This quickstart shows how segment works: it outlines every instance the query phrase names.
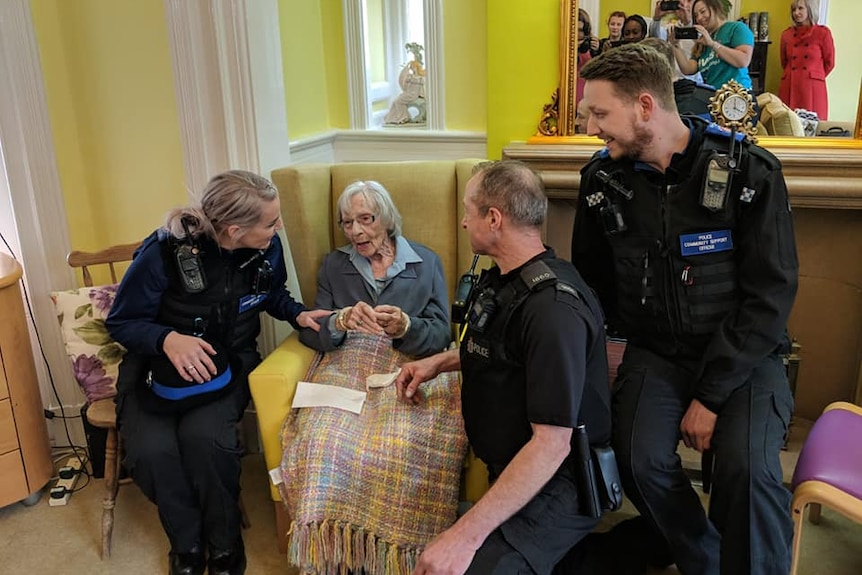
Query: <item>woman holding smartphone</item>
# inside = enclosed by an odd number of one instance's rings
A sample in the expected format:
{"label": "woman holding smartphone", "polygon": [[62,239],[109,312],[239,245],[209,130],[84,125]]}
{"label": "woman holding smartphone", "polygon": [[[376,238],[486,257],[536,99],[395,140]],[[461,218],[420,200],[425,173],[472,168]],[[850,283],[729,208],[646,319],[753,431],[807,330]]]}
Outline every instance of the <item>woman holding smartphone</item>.
{"label": "woman holding smartphone", "polygon": [[752,84],[748,68],[752,57],[754,45],[754,37],[750,29],[742,22],[727,22],[727,8],[721,0],[695,0],[692,7],[694,27],[699,36],[690,58],[680,47],[678,42],[681,38],[679,29],[671,28],[668,39],[674,47],[674,53],[679,67],[683,74],[689,75],[699,71],[702,75],[704,83],[718,88],[732,79],[750,91]]}

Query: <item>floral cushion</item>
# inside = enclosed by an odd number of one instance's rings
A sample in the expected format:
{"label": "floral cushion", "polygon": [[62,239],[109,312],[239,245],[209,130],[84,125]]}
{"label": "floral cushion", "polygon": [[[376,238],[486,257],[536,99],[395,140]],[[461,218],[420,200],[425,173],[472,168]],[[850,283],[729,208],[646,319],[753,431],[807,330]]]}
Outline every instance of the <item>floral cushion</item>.
{"label": "floral cushion", "polygon": [[119,363],[126,350],[111,338],[106,328],[104,320],[113,305],[118,285],[105,285],[58,292],[52,292],[51,296],[57,312],[67,353],[72,363],[74,375],[89,402],[116,396],[116,385]]}

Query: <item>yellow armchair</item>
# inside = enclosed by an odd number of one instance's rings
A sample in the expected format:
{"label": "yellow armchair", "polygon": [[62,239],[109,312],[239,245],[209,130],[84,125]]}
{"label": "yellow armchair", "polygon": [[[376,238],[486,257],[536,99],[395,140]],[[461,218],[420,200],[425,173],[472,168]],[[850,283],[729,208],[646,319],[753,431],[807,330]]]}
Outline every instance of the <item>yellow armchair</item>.
{"label": "yellow armchair", "polygon": [[[462,197],[474,165],[483,160],[461,160],[457,161],[433,161],[303,165],[275,170],[271,177],[279,192],[284,223],[304,303],[312,306],[316,295],[318,270],[325,255],[346,241],[337,223],[336,202],[342,190],[352,181],[373,179],[382,183],[390,193],[402,216],[405,236],[434,250],[441,257],[451,299],[458,277],[471,266],[472,256],[469,241],[460,224],[463,214]],[[299,343],[297,335],[293,333],[249,375],[249,382],[257,416],[267,469],[279,468],[282,454],[281,426],[291,406],[297,383],[306,373],[315,352]],[[462,488],[462,500],[475,502],[487,488],[487,473],[484,465],[470,454]],[[271,484],[271,495],[274,502],[279,551],[285,554],[290,520],[277,488]]]}

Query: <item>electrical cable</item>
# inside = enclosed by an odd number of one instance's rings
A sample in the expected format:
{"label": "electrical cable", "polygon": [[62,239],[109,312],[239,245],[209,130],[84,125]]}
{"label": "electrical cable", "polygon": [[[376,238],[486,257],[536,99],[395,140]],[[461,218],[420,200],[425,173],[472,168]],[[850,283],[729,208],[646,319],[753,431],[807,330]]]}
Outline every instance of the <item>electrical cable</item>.
{"label": "electrical cable", "polygon": [[[20,282],[29,317],[30,323],[36,338],[41,357],[47,372],[50,385],[54,396],[57,401],[60,412],[59,418],[63,420],[63,426],[69,445],[80,448],[73,443],[67,421],[67,419],[74,418],[66,415],[62,400],[59,395],[47,357],[45,353],[40,334],[36,324],[27,287],[22,277]],[[85,462],[86,458],[82,458],[78,451],[74,450],[74,454],[81,464],[81,473],[87,476],[87,480],[83,486],[76,488],[75,491],[78,491],[89,484],[90,474],[86,469]],[[6,247],[10,255],[16,262],[20,262],[4,235],[0,231],[0,239]]]}

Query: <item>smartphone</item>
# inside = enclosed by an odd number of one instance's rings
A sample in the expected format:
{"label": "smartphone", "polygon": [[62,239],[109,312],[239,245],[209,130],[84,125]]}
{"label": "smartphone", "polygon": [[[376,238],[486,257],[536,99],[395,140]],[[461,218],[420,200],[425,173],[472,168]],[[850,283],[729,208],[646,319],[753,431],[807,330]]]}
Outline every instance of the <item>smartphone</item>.
{"label": "smartphone", "polygon": [[696,28],[692,27],[674,27],[674,34],[676,39],[686,39],[695,40],[699,38],[699,34]]}
{"label": "smartphone", "polygon": [[680,2],[677,0],[670,0],[666,1],[660,1],[660,10],[665,11],[674,11],[680,9]]}

